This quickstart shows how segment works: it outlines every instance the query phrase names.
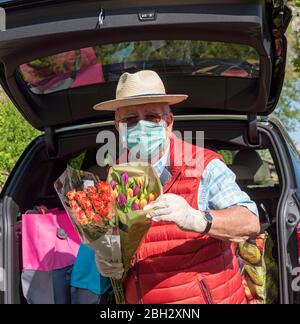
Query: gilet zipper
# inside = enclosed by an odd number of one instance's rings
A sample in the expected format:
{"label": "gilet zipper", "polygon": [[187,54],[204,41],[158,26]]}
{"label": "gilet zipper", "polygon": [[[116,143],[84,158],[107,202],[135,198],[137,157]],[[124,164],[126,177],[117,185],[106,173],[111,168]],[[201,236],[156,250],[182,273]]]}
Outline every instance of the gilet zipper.
{"label": "gilet zipper", "polygon": [[204,280],[199,280],[199,285],[203,296],[205,300],[206,304],[214,304],[209,288]]}

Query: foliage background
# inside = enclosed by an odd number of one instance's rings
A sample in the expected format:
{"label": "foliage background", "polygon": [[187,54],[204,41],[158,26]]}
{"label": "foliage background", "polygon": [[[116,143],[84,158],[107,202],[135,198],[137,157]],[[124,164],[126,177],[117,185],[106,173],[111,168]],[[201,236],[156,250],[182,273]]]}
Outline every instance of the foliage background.
{"label": "foliage background", "polygon": [[[300,0],[290,0],[289,2],[294,11],[295,17],[293,22],[288,31],[287,36],[289,44],[287,72],[284,86],[281,98],[275,113],[286,126],[289,131],[294,134],[295,141],[299,144],[300,138],[300,133],[299,129],[300,121],[300,84],[299,80],[300,70]],[[0,180],[0,191],[15,163],[29,143],[41,133],[32,128],[17,111],[11,102],[0,89]]]}
{"label": "foliage background", "polygon": [[282,121],[293,136],[293,138],[298,146],[300,143],[299,133],[300,111],[300,101],[299,97],[300,93],[300,84],[299,80],[300,72],[300,47],[299,49],[300,41],[300,0],[292,0],[288,2],[293,10],[294,17],[286,35],[288,40],[288,54],[286,71],[285,82],[278,106],[274,114]]}
{"label": "foliage background", "polygon": [[39,132],[30,126],[16,109],[10,100],[1,92],[0,99],[0,190],[3,185],[9,173],[12,169],[15,163],[29,143],[40,134]]}

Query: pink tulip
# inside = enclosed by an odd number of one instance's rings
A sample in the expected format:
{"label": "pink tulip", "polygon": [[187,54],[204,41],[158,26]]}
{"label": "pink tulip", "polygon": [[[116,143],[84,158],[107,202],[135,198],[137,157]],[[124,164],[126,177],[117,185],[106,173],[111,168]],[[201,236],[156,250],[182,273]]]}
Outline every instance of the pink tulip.
{"label": "pink tulip", "polygon": [[132,210],[136,211],[140,209],[138,204],[137,203],[133,203],[132,206]]}
{"label": "pink tulip", "polygon": [[113,190],[114,190],[116,186],[116,182],[113,180],[110,181],[110,185],[112,189]]}
{"label": "pink tulip", "polygon": [[128,174],[129,173],[126,172],[122,173],[121,178],[125,186],[127,185],[129,178]]}
{"label": "pink tulip", "polygon": [[126,196],[122,193],[120,193],[118,200],[118,202],[120,206],[124,206],[126,202]]}
{"label": "pink tulip", "polygon": [[133,195],[135,196],[139,196],[138,195],[140,191],[140,187],[138,186],[136,186],[133,191]]}

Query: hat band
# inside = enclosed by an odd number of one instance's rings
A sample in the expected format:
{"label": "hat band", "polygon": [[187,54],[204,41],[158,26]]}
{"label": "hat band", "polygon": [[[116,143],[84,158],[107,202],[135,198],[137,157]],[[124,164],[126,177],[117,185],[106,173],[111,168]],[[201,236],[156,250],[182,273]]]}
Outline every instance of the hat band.
{"label": "hat band", "polygon": [[140,97],[155,96],[165,96],[168,94],[164,93],[147,93],[149,94],[145,94],[130,96],[122,98],[118,98],[120,99],[135,98]]}

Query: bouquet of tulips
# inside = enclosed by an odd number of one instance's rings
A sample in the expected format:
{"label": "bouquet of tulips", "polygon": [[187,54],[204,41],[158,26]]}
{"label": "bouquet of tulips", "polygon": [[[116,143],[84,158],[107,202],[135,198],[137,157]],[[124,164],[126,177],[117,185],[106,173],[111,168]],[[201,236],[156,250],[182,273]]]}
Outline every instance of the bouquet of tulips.
{"label": "bouquet of tulips", "polygon": [[150,211],[143,208],[156,199],[162,192],[162,186],[160,180],[157,175],[152,166],[146,163],[130,162],[132,163],[117,165],[110,169],[107,181],[113,191],[115,201],[115,213],[117,217],[120,231],[122,257],[125,273],[131,268],[131,264],[137,250],[141,242],[151,225],[151,221],[145,217]]}
{"label": "bouquet of tulips", "polygon": [[[135,254],[141,242],[151,225],[151,221],[145,217],[149,211],[145,211],[144,207],[158,197],[162,192],[162,187],[160,181],[152,167],[145,163],[132,163],[115,166],[111,168],[106,182],[101,182],[96,175],[68,167],[54,185],[64,207],[68,213],[81,238],[82,242],[95,250],[99,258],[109,262],[123,263],[124,269],[124,278],[130,267]],[[117,303],[124,303],[125,299],[122,287],[122,278],[111,278]]]}

